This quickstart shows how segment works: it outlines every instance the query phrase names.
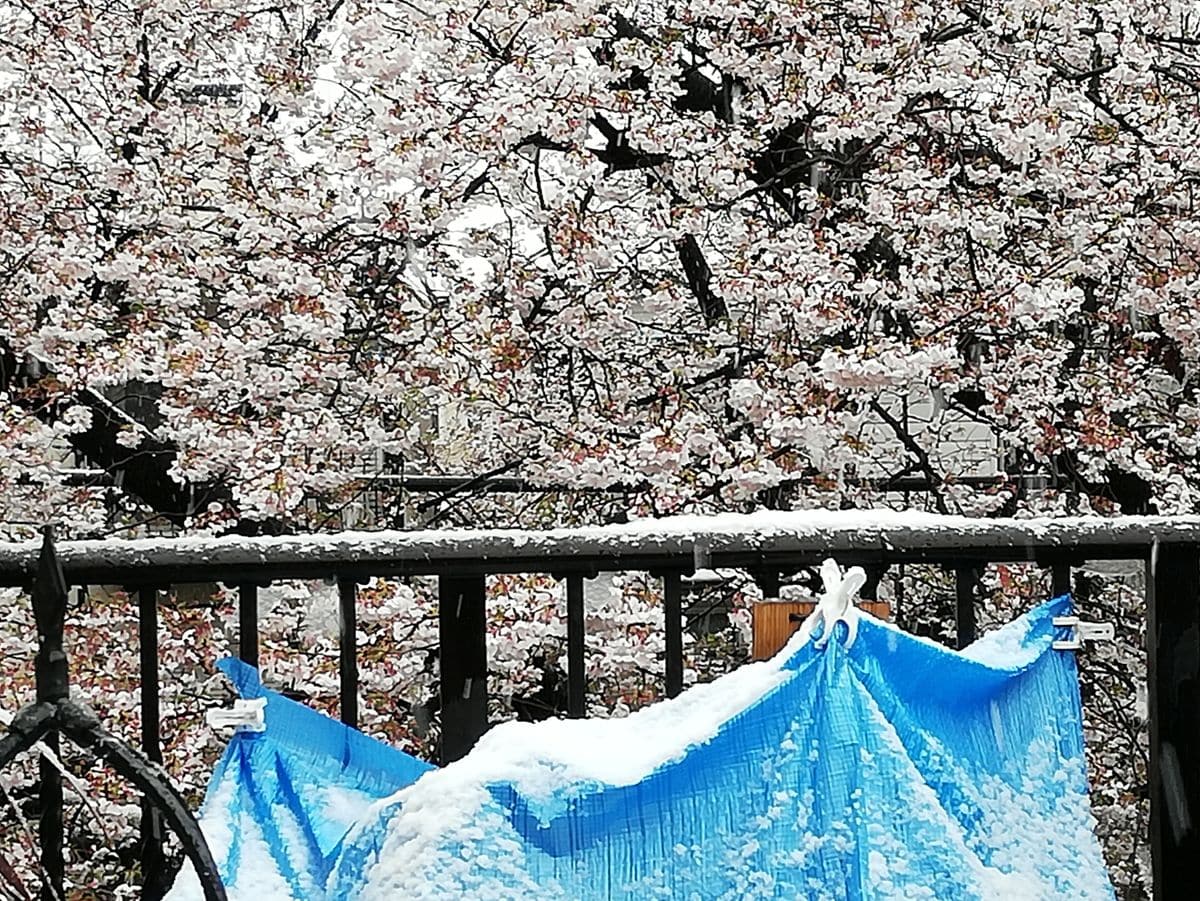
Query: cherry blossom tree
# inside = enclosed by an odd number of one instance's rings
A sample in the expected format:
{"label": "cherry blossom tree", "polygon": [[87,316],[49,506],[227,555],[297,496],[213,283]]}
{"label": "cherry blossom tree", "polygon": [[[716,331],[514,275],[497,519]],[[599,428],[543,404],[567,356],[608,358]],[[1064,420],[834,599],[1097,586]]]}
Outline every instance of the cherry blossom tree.
{"label": "cherry blossom tree", "polygon": [[[96,495],[54,482],[52,466],[66,444],[119,475],[120,489],[188,527],[228,528],[238,520],[304,521],[307,500],[336,505],[354,488],[359,453],[399,454],[428,469],[439,462],[429,412],[455,407],[466,425],[453,457],[460,469],[518,471],[551,484],[629,485],[653,511],[760,502],[776,488],[786,503],[825,503],[864,492],[846,473],[917,474],[933,484],[938,508],[1193,509],[1196,339],[1194,182],[1195,24],[1185,2],[803,3],[761,0],[731,3],[461,2],[413,4],[53,3],[8,3],[1,106],[11,126],[3,149],[4,425],[6,490],[31,510],[95,505]],[[1001,434],[1014,467],[1048,472],[1061,490],[1046,497],[949,485],[964,467],[938,445],[941,425],[972,420]],[[934,427],[913,433],[888,399],[918,394],[932,396]]]}

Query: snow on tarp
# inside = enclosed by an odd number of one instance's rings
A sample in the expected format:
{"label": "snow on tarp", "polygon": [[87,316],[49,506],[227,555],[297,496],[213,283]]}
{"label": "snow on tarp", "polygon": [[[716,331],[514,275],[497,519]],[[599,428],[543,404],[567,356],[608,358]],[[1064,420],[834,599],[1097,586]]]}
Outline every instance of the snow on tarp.
{"label": "snow on tarp", "polygon": [[[435,767],[365,735],[262,686],[256,669],[233,658],[217,664],[243,698],[266,698],[267,733],[236,733],[214,771],[199,821],[232,898],[259,900],[326,898],[323,887],[351,826],[368,815],[372,805],[413,782]],[[171,898],[202,898],[199,884],[189,863],[171,893]]]}
{"label": "snow on tarp", "polygon": [[[303,732],[280,735],[283,699],[271,698],[265,735],[237,738],[214,774],[202,821],[236,899],[572,899],[1026,899],[1113,898],[1088,803],[1077,676],[1073,654],[1054,651],[1052,617],[1069,611],[1066,597],[1049,602],[958,653],[862,615],[853,646],[793,642],[772,661],[752,665],[623,719],[509,723],[494,728],[463,761],[422,774],[415,759],[309,746]],[[354,804],[329,804],[332,791],[361,793]],[[179,901],[199,896],[183,886],[171,896]],[[267,804],[247,801],[269,792]]]}

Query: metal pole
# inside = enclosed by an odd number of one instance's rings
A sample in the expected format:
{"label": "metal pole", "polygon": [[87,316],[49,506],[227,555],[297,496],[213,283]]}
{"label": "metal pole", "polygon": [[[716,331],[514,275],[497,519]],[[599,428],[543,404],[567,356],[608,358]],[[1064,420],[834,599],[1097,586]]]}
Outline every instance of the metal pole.
{"label": "metal pole", "polygon": [[444,764],[464,757],[488,728],[486,621],[486,585],[484,576],[456,576],[440,575],[439,580],[439,650],[442,742],[441,758]]}
{"label": "metal pole", "polygon": [[344,576],[338,578],[339,608],[339,660],[340,710],[342,723],[357,729],[359,719],[358,702],[357,633],[357,584],[354,578]]}
{"label": "metal pole", "polygon": [[238,642],[239,648],[239,658],[244,662],[257,668],[259,664],[258,607],[258,585],[253,582],[243,582],[238,585],[239,597],[238,613],[239,617]]}
{"label": "metal pole", "polygon": [[160,704],[158,640],[157,587],[143,587],[136,588],[139,616],[139,642],[141,685],[141,731],[143,752],[151,761],[162,763],[160,743]]}
{"label": "metal pole", "polygon": [[568,715],[575,718],[584,717],[586,710],[585,635],[583,577],[579,575],[569,575],[566,580],[567,594],[567,652],[568,674]]}
{"label": "metal pole", "polygon": [[[140,586],[136,589],[139,617],[139,643],[141,687],[141,731],[143,752],[151,762],[162,764],[160,736],[160,687],[157,601],[159,588]],[[162,846],[163,832],[160,811],[143,798],[141,826],[141,865],[143,877],[143,899],[160,899],[169,886],[163,884],[166,878]]]}
{"label": "metal pole", "polygon": [[[65,871],[63,849],[64,828],[63,815],[63,792],[61,774],[45,755],[39,755],[39,797],[40,815],[38,829],[43,879],[39,901],[60,901],[65,898],[64,887]],[[61,747],[58,732],[49,732],[42,741],[49,750],[57,756]]]}
{"label": "metal pole", "polygon": [[[35,661],[37,702],[56,704],[69,698],[67,663],[62,643],[68,592],[54,546],[53,531],[48,525],[45,530],[36,579],[31,593],[38,630],[39,645]],[[39,797],[40,813],[38,829],[43,881],[39,895],[40,901],[57,901],[64,898],[63,811],[62,774],[44,754],[39,759]],[[59,734],[53,730],[42,739],[50,752],[57,755],[60,748]]]}
{"label": "metal pole", "polygon": [[860,592],[861,599],[865,601],[877,601],[879,586],[886,572],[886,566],[877,565],[864,567],[865,573],[867,578]]}
{"label": "metal pole", "polygon": [[1072,571],[1069,564],[1056,564],[1052,567],[1051,574],[1052,584],[1051,591],[1052,597],[1059,597],[1063,595],[1072,593]]}
{"label": "metal pole", "polygon": [[955,566],[956,598],[956,647],[961,650],[976,640],[975,595],[980,576],[979,564],[974,563]]}
{"label": "metal pole", "polygon": [[1154,894],[1156,901],[1188,901],[1195,897],[1197,864],[1200,859],[1200,546],[1171,544],[1156,546],[1150,557],[1147,578],[1148,707],[1150,720],[1150,829]]}
{"label": "metal pole", "polygon": [[665,630],[666,676],[666,695],[671,698],[678,696],[683,688],[682,598],[681,575],[678,571],[669,571],[663,574],[663,587]]}

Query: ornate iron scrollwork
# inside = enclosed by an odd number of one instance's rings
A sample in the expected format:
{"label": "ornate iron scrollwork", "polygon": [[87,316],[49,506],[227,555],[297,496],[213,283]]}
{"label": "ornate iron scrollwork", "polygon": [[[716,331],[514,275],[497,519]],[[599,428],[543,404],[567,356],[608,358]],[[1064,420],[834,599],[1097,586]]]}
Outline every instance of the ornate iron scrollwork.
{"label": "ornate iron scrollwork", "polygon": [[[179,840],[199,879],[206,901],[227,901],[217,866],[199,826],[186,803],[162,769],[139,752],[107,733],[94,712],[70,698],[67,658],[63,646],[63,630],[67,604],[67,586],[55,549],[52,530],[47,526],[31,595],[38,632],[38,650],[35,662],[37,701],[19,712],[0,741],[0,770],[43,738],[60,735],[96,755],[122,777],[136,786]],[[42,810],[42,818],[52,817],[57,829],[40,828],[42,860],[52,896],[63,897],[61,810]],[[61,800],[61,786],[46,786],[49,768],[42,767],[42,796]]]}

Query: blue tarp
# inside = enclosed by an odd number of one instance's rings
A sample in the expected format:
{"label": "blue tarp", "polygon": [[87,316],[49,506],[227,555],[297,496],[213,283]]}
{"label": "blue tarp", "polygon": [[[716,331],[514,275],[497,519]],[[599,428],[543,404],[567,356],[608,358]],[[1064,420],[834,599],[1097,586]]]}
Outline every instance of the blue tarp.
{"label": "blue tarp", "polygon": [[[958,653],[863,616],[849,649],[839,640],[790,648],[777,658],[663,703],[640,720],[501,726],[464,760],[439,771],[261,688],[253,669],[226,660],[222,666],[245,696],[268,696],[267,733],[235,737],[213,776],[202,820],[234,898],[357,899],[730,899],[1109,899],[1113,897],[1088,803],[1077,674],[1073,654],[1052,650],[1054,616],[1069,611],[1065,596],[1043,605]],[[560,740],[577,728],[579,754],[648,759],[637,738],[695,734],[696,717],[736,705],[700,738],[666,750],[659,762],[637,777],[604,781],[573,765]],[[539,727],[556,750],[539,751]],[[175,898],[191,898],[194,890],[181,883]]]}

